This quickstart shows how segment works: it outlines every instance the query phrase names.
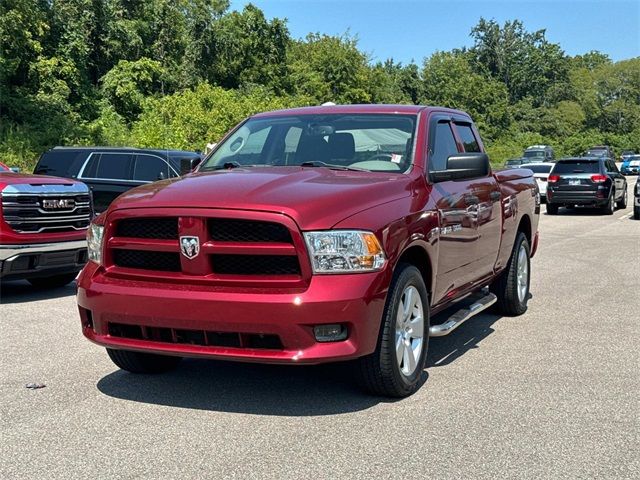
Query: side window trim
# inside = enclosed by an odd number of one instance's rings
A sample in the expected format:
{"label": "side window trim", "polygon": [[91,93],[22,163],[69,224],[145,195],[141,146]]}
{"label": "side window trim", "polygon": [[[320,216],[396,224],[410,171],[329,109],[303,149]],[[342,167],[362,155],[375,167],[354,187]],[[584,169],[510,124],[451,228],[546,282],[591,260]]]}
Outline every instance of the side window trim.
{"label": "side window trim", "polygon": [[[152,183],[152,181],[138,180],[134,179],[135,174],[135,170],[138,158],[138,157],[143,156],[147,156],[154,157],[159,159],[166,164],[169,170],[178,178],[179,175],[169,162],[163,158],[155,154],[149,153],[143,152],[145,153],[135,153],[132,164],[132,170],[131,174],[132,180],[130,181],[137,182],[148,183]],[[173,178],[172,176],[167,178]]]}

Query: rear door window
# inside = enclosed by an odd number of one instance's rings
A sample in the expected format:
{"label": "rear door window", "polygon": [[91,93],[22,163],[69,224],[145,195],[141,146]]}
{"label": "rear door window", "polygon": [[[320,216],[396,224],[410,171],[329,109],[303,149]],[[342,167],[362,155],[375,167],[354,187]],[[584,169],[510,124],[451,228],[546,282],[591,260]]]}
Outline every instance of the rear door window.
{"label": "rear door window", "polygon": [[94,154],[92,158],[85,168],[82,177],[85,178],[108,179],[115,180],[131,180],[130,173],[131,162],[133,155],[129,153],[103,153],[101,154]]}
{"label": "rear door window", "polygon": [[449,122],[438,122],[436,126],[429,160],[429,171],[439,171],[446,170],[446,162],[448,157],[457,153],[458,153],[458,147]]}
{"label": "rear door window", "polygon": [[142,154],[136,156],[133,174],[133,180],[140,181],[153,182],[162,179],[170,178],[170,170],[168,164],[162,159],[154,155]]}
{"label": "rear door window", "polygon": [[480,152],[480,148],[477,140],[474,135],[473,131],[470,125],[466,124],[460,124],[456,123],[456,129],[458,134],[461,139],[464,146],[465,152]]}

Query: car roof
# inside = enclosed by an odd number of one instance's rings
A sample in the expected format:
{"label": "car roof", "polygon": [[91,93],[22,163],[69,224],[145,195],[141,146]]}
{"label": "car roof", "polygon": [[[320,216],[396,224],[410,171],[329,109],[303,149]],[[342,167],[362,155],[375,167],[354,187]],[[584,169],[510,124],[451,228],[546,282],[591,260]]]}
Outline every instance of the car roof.
{"label": "car roof", "polygon": [[183,154],[188,154],[199,155],[199,152],[170,149],[150,149],[130,147],[118,147],[100,146],[90,147],[92,146],[84,147],[79,147],[55,146],[48,151],[68,151],[75,152],[94,151],[98,152],[111,151],[109,152],[118,151],[145,153]]}
{"label": "car roof", "polygon": [[259,118],[275,116],[296,115],[315,115],[338,114],[417,114],[423,111],[432,112],[440,112],[459,115],[470,118],[468,114],[462,111],[443,107],[412,105],[386,104],[355,104],[351,105],[331,105],[311,106],[279,110],[259,113],[252,117]]}
{"label": "car roof", "polygon": [[579,157],[565,157],[557,160],[556,163],[557,163],[568,161],[590,161],[592,162],[609,160],[609,158],[608,157],[598,156],[583,156]]}
{"label": "car roof", "polygon": [[528,162],[521,165],[524,166],[531,165],[536,166],[548,166],[552,167],[554,164],[554,162]]}

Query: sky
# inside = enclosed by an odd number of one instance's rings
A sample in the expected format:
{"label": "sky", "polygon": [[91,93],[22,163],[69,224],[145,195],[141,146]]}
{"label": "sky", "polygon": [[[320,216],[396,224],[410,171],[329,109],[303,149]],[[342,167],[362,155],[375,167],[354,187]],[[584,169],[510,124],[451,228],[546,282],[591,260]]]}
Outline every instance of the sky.
{"label": "sky", "polygon": [[502,25],[505,20],[520,19],[528,31],[546,29],[546,40],[559,44],[568,55],[575,55],[597,50],[607,54],[616,61],[640,56],[640,0],[540,0],[536,1],[516,0],[422,0],[257,0],[249,1],[231,0],[231,9],[240,10],[248,2],[260,7],[268,18],[287,18],[290,34],[295,38],[304,38],[310,31],[338,35],[348,32],[358,37],[359,48],[371,55],[373,61],[392,58],[405,64],[413,60],[419,63],[436,51],[445,51],[473,44],[469,34],[480,18],[494,19]]}

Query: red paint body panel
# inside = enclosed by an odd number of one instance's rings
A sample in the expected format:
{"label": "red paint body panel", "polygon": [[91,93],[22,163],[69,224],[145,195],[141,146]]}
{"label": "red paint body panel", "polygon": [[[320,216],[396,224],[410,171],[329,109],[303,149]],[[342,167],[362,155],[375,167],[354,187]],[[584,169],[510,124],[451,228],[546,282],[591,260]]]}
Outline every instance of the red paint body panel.
{"label": "red paint body panel", "polygon": [[[394,270],[404,254],[419,252],[434,313],[445,308],[462,295],[489,284],[506,266],[518,229],[528,224],[526,233],[532,240],[532,253],[537,247],[538,206],[536,202],[537,187],[530,171],[520,170],[492,173],[480,178],[431,184],[427,175],[429,144],[428,127],[433,115],[445,115],[472,122],[467,114],[450,109],[394,105],[354,105],[305,108],[263,113],[256,117],[328,113],[392,113],[417,115],[413,165],[407,173],[344,171],[304,167],[254,167],[193,174],[136,188],[119,197],[99,220],[105,224],[106,247],[102,266],[89,263],[78,279],[78,302],[83,320],[83,334],[93,342],[109,347],[186,356],[206,356],[246,361],[297,363],[316,363],[354,358],[374,352],[386,298]],[[182,260],[180,271],[172,272],[129,269],[115,265],[112,255],[119,249],[175,253],[180,251],[176,240],[133,239],[116,236],[118,221],[143,217],[179,217],[179,235],[199,235],[203,254],[271,254],[297,257],[301,271],[296,275],[220,275],[204,259]],[[373,273],[313,275],[302,231],[355,228],[374,232],[388,257],[383,270]],[[284,348],[278,350],[209,346],[112,336],[108,329],[109,322],[125,325],[246,334],[278,335]],[[291,244],[216,242],[207,238],[206,222],[212,217],[279,223],[291,233]],[[314,340],[312,325],[346,323],[349,333],[347,340],[321,344]],[[478,132],[473,127],[479,146],[483,148]],[[85,313],[91,311],[92,326]],[[465,148],[457,137],[458,149]]]}

